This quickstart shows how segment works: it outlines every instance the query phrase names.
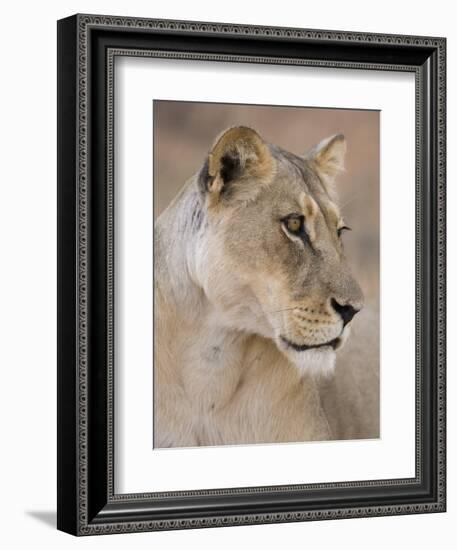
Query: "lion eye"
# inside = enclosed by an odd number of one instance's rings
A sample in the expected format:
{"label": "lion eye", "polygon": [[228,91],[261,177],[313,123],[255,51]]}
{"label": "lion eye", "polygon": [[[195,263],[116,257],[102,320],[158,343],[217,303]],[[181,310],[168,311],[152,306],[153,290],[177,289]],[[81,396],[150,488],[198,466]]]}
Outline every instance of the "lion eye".
{"label": "lion eye", "polygon": [[342,237],[341,236],[344,231],[351,231],[351,228],[347,226],[343,226],[337,229],[337,231],[338,237]]}
{"label": "lion eye", "polygon": [[305,221],[305,217],[301,214],[290,214],[281,220],[283,226],[289,235],[293,235],[294,237],[298,237],[304,242],[308,242],[308,236],[306,232]]}
{"label": "lion eye", "polygon": [[286,221],[286,225],[288,230],[292,233],[300,233],[303,227],[303,219],[299,218],[288,218]]}

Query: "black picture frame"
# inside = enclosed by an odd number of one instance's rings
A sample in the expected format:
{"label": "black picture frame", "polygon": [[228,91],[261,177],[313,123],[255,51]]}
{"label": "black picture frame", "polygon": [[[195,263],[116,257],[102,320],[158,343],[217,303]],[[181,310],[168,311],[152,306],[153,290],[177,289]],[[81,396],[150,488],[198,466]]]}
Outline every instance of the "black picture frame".
{"label": "black picture frame", "polygon": [[[283,28],[94,15],[75,15],[58,21],[58,529],[72,534],[81,535],[406,514],[445,511],[445,131],[446,103],[445,72],[446,40],[442,38]],[[352,482],[165,493],[161,496],[146,494],[116,495],[113,488],[113,217],[112,142],[113,58],[128,51],[130,55],[216,60],[221,62],[272,63],[414,72],[416,85],[416,429],[416,474],[415,478]]]}

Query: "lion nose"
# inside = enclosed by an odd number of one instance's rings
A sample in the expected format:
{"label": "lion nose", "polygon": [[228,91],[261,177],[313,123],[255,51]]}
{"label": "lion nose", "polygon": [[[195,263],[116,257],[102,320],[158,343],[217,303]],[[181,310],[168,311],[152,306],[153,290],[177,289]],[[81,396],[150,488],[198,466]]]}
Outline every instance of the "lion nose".
{"label": "lion nose", "polygon": [[352,320],[353,318],[360,310],[355,308],[351,304],[342,305],[332,298],[331,303],[333,308],[341,317],[343,321],[344,326]]}

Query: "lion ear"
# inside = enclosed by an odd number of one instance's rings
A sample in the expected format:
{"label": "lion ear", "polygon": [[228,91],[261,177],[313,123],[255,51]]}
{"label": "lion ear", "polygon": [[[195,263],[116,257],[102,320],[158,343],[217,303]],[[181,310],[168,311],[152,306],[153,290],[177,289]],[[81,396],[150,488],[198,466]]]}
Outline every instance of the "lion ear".
{"label": "lion ear", "polygon": [[331,188],[335,180],[336,176],[344,170],[345,157],[347,148],[345,137],[341,134],[337,134],[323,140],[316,146],[307,153],[306,157],[312,164],[325,184]]}
{"label": "lion ear", "polygon": [[258,192],[259,185],[271,181],[274,171],[274,161],[267,145],[256,131],[247,127],[240,126],[228,129],[217,138],[198,177],[201,190],[208,195],[211,201],[248,200]]}

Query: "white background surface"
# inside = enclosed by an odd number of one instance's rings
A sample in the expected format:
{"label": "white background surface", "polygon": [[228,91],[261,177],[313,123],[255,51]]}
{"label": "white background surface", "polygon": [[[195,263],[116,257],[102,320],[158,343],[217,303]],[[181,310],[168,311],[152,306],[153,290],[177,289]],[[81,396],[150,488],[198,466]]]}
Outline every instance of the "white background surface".
{"label": "white background surface", "polygon": [[[457,413],[455,361],[456,355],[457,306],[455,285],[449,289],[448,422],[449,471],[448,478],[449,495],[448,512],[440,515],[409,516],[323,522],[100,537],[81,540],[55,531],[55,432],[56,266],[55,101],[56,44],[55,20],[78,11],[128,15],[351,30],[448,36],[448,154],[448,212],[452,214],[457,205],[455,150],[457,146],[456,100],[457,94],[457,36],[452,2],[396,1],[387,0],[374,6],[351,0],[343,2],[305,3],[283,0],[280,4],[234,0],[229,3],[169,1],[162,3],[143,1],[93,1],[76,2],[18,3],[4,6],[2,34],[1,140],[1,203],[0,228],[2,260],[0,274],[1,371],[2,375],[1,414],[1,524],[0,541],[5,548],[125,548],[245,548],[251,545],[264,548],[297,546],[362,549],[451,547],[457,519],[457,479],[456,472]],[[457,281],[457,221],[449,215],[449,281]]]}
{"label": "white background surface", "polygon": [[[126,493],[343,481],[415,477],[414,391],[415,381],[415,304],[414,300],[415,168],[415,77],[413,73],[402,73],[280,66],[234,64],[139,58],[124,58],[116,60],[115,151],[115,274],[115,319],[120,320],[115,329],[115,492]],[[381,112],[381,438],[369,441],[320,442],[273,445],[250,445],[181,449],[152,449],[152,286],[152,162],[152,98],[177,100],[376,109]],[[401,220],[401,233],[391,222],[392,218]],[[180,85],[184,73],[190,78],[185,87]],[[402,402],[401,415],[391,403]]]}

